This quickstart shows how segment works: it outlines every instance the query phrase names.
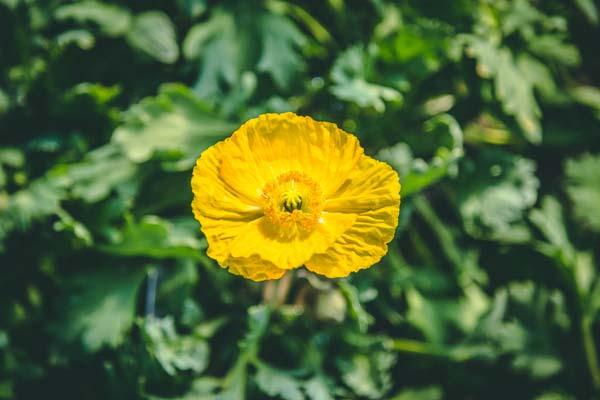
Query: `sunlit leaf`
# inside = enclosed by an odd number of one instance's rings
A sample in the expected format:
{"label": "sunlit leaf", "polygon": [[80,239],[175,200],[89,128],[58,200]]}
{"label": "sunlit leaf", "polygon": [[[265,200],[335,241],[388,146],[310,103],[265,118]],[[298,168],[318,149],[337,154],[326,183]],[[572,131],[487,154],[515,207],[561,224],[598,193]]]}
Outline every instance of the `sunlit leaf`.
{"label": "sunlit leaf", "polygon": [[62,5],[55,10],[55,17],[59,20],[74,20],[80,23],[91,22],[96,25],[106,34],[112,36],[117,36],[125,34],[131,26],[131,17],[130,12],[125,9],[115,5],[93,1],[82,2]]}
{"label": "sunlit leaf", "polygon": [[438,386],[430,386],[423,388],[414,388],[406,389],[402,391],[389,400],[441,400],[443,397],[443,393],[442,389]]}
{"label": "sunlit leaf", "polygon": [[247,12],[243,7],[223,8],[219,7],[213,11],[210,19],[191,28],[184,41],[183,47],[184,55],[189,59],[201,59],[201,66],[196,88],[201,97],[210,100],[212,95],[221,93],[221,82],[236,87],[244,71],[252,69],[268,73],[279,87],[285,88],[289,87],[293,79],[304,67],[303,59],[298,55],[298,49],[306,44],[307,38],[288,18],[263,10],[257,10],[254,17],[248,19]]}
{"label": "sunlit leaf", "polygon": [[331,395],[329,387],[327,385],[321,377],[314,377],[305,382],[304,387],[308,398],[312,400],[333,400],[333,396]]}
{"label": "sunlit leaf", "polygon": [[12,194],[6,200],[0,199],[0,243],[12,230],[25,230],[34,222],[45,218],[57,213],[60,208],[60,204],[66,195],[65,191],[62,185],[55,181],[47,179],[41,179],[34,182],[26,188]]}
{"label": "sunlit leaf", "polygon": [[362,354],[356,354],[349,360],[341,360],[337,363],[342,371],[342,378],[345,384],[349,386],[357,395],[372,399],[380,399],[384,398],[392,384],[389,370],[395,361],[395,356],[388,352],[383,352],[375,351],[368,355]]}
{"label": "sunlit leaf", "polygon": [[283,399],[288,400],[302,400],[305,398],[301,390],[302,383],[279,369],[275,369],[263,364],[259,364],[257,373],[255,377],[256,382],[261,391],[271,396],[279,396]]}
{"label": "sunlit leaf", "polygon": [[121,154],[116,146],[107,145],[89,153],[87,158],[79,163],[58,167],[53,172],[53,176],[62,181],[64,185],[69,187],[73,196],[80,198],[89,203],[93,203],[105,198],[114,190],[123,190],[129,193],[135,191],[136,185],[134,181],[137,171],[137,166]]}
{"label": "sunlit leaf", "polygon": [[565,171],[567,179],[567,183],[566,190],[573,204],[575,214],[579,220],[592,230],[600,233],[600,156],[587,154],[577,159],[568,159],[565,165]]}
{"label": "sunlit leaf", "polygon": [[575,0],[575,2],[591,23],[597,25],[599,20],[598,9],[593,0]]}
{"label": "sunlit leaf", "polygon": [[87,271],[85,275],[79,275],[70,279],[70,289],[65,300],[63,315],[64,319],[60,326],[56,327],[66,339],[74,341],[81,341],[87,350],[95,351],[104,346],[114,347],[122,343],[126,333],[132,325],[134,320],[136,299],[138,290],[145,276],[144,269],[137,268],[107,267],[91,271]]}
{"label": "sunlit leaf", "polygon": [[126,37],[129,44],[149,56],[163,63],[170,64],[174,63],[179,56],[179,48],[176,39],[175,28],[167,15],[161,12],[151,11],[134,16],[132,26]]}
{"label": "sunlit leaf", "polygon": [[147,338],[147,347],[167,373],[174,376],[180,371],[192,371],[196,373],[200,373],[208,366],[209,352],[209,348],[207,343],[201,338],[192,335],[188,336],[181,336],[177,334],[173,319],[171,318],[158,319],[154,318],[147,318],[144,325],[144,332]]}
{"label": "sunlit leaf", "polygon": [[296,53],[295,48],[306,44],[306,38],[287,18],[271,14],[266,14],[261,17],[260,26],[262,35],[263,45],[262,53],[257,65],[258,70],[270,73],[277,84],[281,87],[289,87],[296,73],[302,69],[304,65],[301,57]]}
{"label": "sunlit leaf", "polygon": [[365,332],[370,324],[373,322],[373,318],[364,308],[360,302],[357,289],[349,283],[345,281],[340,281],[339,284],[341,291],[345,298],[347,303],[349,316],[355,321],[360,332]]}
{"label": "sunlit leaf", "polygon": [[476,237],[513,242],[524,241],[529,237],[529,233],[523,222],[524,212],[534,205],[536,201],[539,182],[535,174],[535,163],[530,160],[497,150],[485,150],[473,159],[466,161],[462,168],[459,179],[456,183],[460,188],[457,194],[458,205],[463,219],[464,226],[468,233]]}
{"label": "sunlit leaf", "polygon": [[392,147],[381,150],[378,154],[378,158],[391,164],[400,174],[402,185],[402,195],[407,196],[420,191],[437,182],[444,177],[456,172],[457,162],[463,155],[463,145],[462,130],[454,118],[446,114],[442,114],[427,121],[424,125],[424,132],[414,139],[420,141],[420,147],[428,147],[425,143],[430,144],[428,151],[432,154],[432,158],[415,157],[409,145],[401,142]]}
{"label": "sunlit leaf", "polygon": [[186,257],[196,259],[203,259],[203,251],[205,244],[197,238],[189,227],[182,224],[177,225],[154,216],[147,216],[142,218],[139,222],[129,220],[123,230],[122,235],[116,243],[101,246],[100,249],[106,252],[123,256],[143,256],[155,258],[182,257]]}
{"label": "sunlit leaf", "polygon": [[398,102],[402,100],[402,95],[396,89],[380,85],[367,81],[369,56],[364,48],[360,47],[353,47],[343,52],[336,61],[331,71],[331,77],[334,83],[330,90],[337,97],[342,100],[353,102],[362,107],[373,107],[376,111],[381,112],[385,111],[385,106],[386,102]]}
{"label": "sunlit leaf", "polygon": [[74,44],[84,50],[88,50],[92,48],[95,44],[95,39],[92,33],[84,29],[74,29],[62,33],[56,37],[56,42],[61,46],[67,46],[71,44]]}
{"label": "sunlit leaf", "polygon": [[568,237],[567,231],[561,205],[554,197],[545,197],[542,201],[541,208],[532,210],[530,214],[530,218],[532,222],[541,232],[550,246],[539,244],[539,249],[549,256],[561,261],[565,265],[572,265],[574,261],[575,251]]}
{"label": "sunlit leaf", "polygon": [[161,89],[157,97],[143,99],[138,105],[131,108],[127,114],[125,123],[116,130],[113,137],[114,143],[121,147],[129,159],[137,163],[143,162],[160,152],[170,154],[177,162],[172,164],[172,168],[181,170],[190,168],[199,154],[205,149],[235,130],[236,125],[223,120],[213,113],[188,89],[180,85],[165,85]]}
{"label": "sunlit leaf", "polygon": [[463,38],[467,46],[467,54],[477,59],[477,72],[483,78],[493,78],[496,96],[502,105],[505,112],[510,115],[514,116],[529,140],[534,143],[539,143],[541,139],[541,129],[539,120],[541,113],[533,92],[533,84],[528,78],[527,72],[522,70],[520,65],[516,61],[511,51],[507,48],[500,48],[489,41],[474,35],[464,35]]}

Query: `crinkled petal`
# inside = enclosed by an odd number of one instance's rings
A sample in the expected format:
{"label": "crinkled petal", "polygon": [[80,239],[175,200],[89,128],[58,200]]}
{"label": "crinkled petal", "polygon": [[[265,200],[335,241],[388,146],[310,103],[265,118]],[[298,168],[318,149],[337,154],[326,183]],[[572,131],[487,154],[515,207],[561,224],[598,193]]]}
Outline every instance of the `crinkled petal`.
{"label": "crinkled petal", "polygon": [[239,258],[231,257],[226,261],[226,266],[231,273],[256,281],[272,280],[281,278],[287,271],[284,269],[277,268],[273,263],[265,260],[258,256],[250,256],[252,257]]}
{"label": "crinkled petal", "polygon": [[247,227],[247,223],[224,221],[203,218],[202,230],[206,237],[209,244],[207,252],[207,255],[218,262],[221,267],[226,268],[232,273],[256,281],[260,281],[272,279],[278,279],[287,271],[276,267],[273,263],[263,259],[257,255],[253,255],[249,257],[232,257],[230,250],[231,244]]}
{"label": "crinkled petal", "polygon": [[222,161],[221,174],[226,182],[250,198],[259,198],[263,188],[266,183],[289,171],[301,171],[320,183],[325,197],[336,191],[343,182],[345,177],[350,173],[363,155],[363,150],[356,137],[338,128],[335,124],[318,121],[291,113],[282,114],[265,114],[246,122],[227,140],[226,149],[227,157]]}
{"label": "crinkled petal", "polygon": [[388,165],[368,157],[364,156],[353,173],[349,175],[344,183],[332,198],[328,199],[325,204],[325,210],[332,212],[358,214],[354,224],[347,230],[324,252],[316,253],[305,264],[310,271],[332,278],[343,277],[358,270],[369,267],[379,261],[387,253],[387,245],[394,236],[398,221],[400,202],[400,185],[397,173]]}
{"label": "crinkled petal", "polygon": [[194,197],[192,203],[192,208],[194,215],[201,225],[202,230],[208,242],[208,255],[223,265],[229,256],[229,244],[248,223],[262,216],[262,210],[261,206],[240,195],[222,180],[219,173],[224,142],[220,142],[206,150],[198,160],[194,169],[191,184]]}
{"label": "crinkled petal", "polygon": [[242,231],[230,245],[231,256],[244,258],[254,256],[259,256],[263,259],[272,263],[278,268],[289,269],[300,267],[316,253],[324,252],[353,224],[356,218],[355,214],[330,213],[324,213],[314,230],[308,233],[299,233],[290,237],[281,235],[281,231],[272,225],[266,217],[252,222]]}
{"label": "crinkled petal", "polygon": [[255,219],[262,214],[262,203],[255,199],[246,197],[223,179],[219,171],[222,161],[226,142],[222,141],[205,150],[197,161],[192,176],[191,185],[194,196],[192,207],[195,215],[209,218],[241,221]]}
{"label": "crinkled petal", "polygon": [[400,185],[397,173],[387,164],[367,156],[363,156],[355,170],[347,176],[343,183],[338,190],[325,201],[324,208],[327,211],[349,213],[362,213],[371,210],[376,210],[385,207],[394,206],[399,209],[400,197]]}
{"label": "crinkled petal", "polygon": [[207,240],[208,244],[207,255],[218,262],[221,266],[225,266],[230,255],[230,247],[231,243],[246,227],[248,223],[246,222],[234,221],[225,221],[203,218],[200,221],[201,225],[201,229]]}

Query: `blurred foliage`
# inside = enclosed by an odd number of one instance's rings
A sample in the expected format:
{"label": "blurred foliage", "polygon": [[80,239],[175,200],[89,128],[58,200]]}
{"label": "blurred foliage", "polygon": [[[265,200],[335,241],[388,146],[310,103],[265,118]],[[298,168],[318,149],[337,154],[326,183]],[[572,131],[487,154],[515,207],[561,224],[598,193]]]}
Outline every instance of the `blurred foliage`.
{"label": "blurred foliage", "polygon": [[[588,399],[600,397],[599,339],[600,335],[600,82],[599,3],[594,0],[368,0],[287,1],[277,0],[66,1],[0,0],[0,399],[261,399],[306,400],[357,399]],[[291,111],[334,122],[359,136],[368,153],[390,163],[401,175],[403,200],[398,231],[388,254],[378,265],[345,279],[326,281],[302,271],[296,273],[287,294],[284,286],[257,284],[229,274],[205,256],[206,243],[191,215],[189,182],[194,159],[207,147],[231,133],[242,122],[261,113]]]}

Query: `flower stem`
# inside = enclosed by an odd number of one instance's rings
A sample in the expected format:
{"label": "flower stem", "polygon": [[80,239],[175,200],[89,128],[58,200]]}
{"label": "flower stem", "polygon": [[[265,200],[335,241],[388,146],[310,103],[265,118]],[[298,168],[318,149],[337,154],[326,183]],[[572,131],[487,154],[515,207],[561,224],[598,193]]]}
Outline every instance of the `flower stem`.
{"label": "flower stem", "polygon": [[600,369],[595,341],[592,331],[593,327],[593,320],[586,309],[586,304],[589,300],[586,293],[578,285],[575,273],[575,265],[571,265],[563,263],[560,268],[563,271],[565,278],[569,283],[566,294],[568,311],[572,318],[576,336],[580,338],[583,352],[587,365],[587,372],[591,381],[592,389],[596,394],[600,394]]}
{"label": "flower stem", "polygon": [[435,347],[428,343],[410,339],[399,338],[395,338],[391,343],[391,349],[398,352],[414,354],[437,357],[445,357],[446,353],[440,349]]}
{"label": "flower stem", "polygon": [[581,319],[581,332],[584,349],[593,386],[595,392],[600,392],[600,370],[598,362],[596,346],[594,340],[592,333],[592,321],[584,315]]}
{"label": "flower stem", "polygon": [[266,282],[263,288],[263,302],[272,306],[277,307],[285,303],[292,283],[293,277],[293,271],[291,271],[286,273],[283,277],[278,280],[271,280]]}

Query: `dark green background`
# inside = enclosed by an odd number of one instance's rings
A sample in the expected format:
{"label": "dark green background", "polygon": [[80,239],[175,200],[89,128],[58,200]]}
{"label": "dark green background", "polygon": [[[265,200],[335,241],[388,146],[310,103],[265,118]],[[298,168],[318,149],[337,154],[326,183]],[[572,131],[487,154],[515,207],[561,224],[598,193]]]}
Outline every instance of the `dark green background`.
{"label": "dark green background", "polygon": [[[524,399],[555,400],[600,398],[600,368],[598,364],[600,292],[600,37],[598,4],[592,0],[431,0],[215,1],[203,0],[71,2],[56,0],[0,0],[0,399],[273,399],[296,400],[365,399]],[[262,285],[231,275],[205,256],[206,244],[191,213],[190,169],[201,151],[232,132],[242,122],[261,113],[291,111],[332,122],[358,135],[368,154],[389,162],[401,175],[403,197],[398,231],[387,256],[376,266],[341,280],[325,280],[297,272],[282,305],[265,305]]]}

